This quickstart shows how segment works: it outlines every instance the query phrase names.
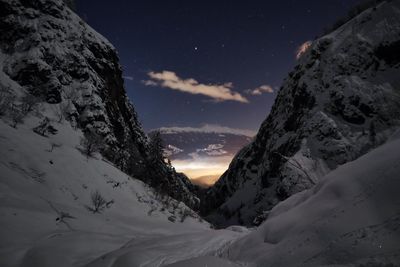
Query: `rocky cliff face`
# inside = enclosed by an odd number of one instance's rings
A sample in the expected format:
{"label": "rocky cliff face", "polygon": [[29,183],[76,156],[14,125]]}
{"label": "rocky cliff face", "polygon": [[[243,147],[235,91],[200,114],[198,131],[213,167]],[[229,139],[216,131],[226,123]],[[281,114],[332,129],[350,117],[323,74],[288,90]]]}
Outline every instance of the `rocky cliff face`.
{"label": "rocky cliff face", "polygon": [[204,200],[204,212],[210,220],[222,226],[239,223],[249,225],[259,222],[268,215],[268,211],[279,202],[296,193],[311,187],[328,172],[347,162],[354,160],[385,141],[388,135],[398,127],[400,116],[400,29],[400,1],[385,1],[376,7],[368,9],[333,32],[314,41],[309,49],[300,59],[298,64],[284,81],[270,114],[262,124],[254,141],[239,152],[224,175],[220,179],[208,192]]}
{"label": "rocky cliff face", "polygon": [[126,96],[122,76],[122,72],[115,49],[107,40],[91,28],[72,11],[68,8],[63,0],[0,0],[0,28],[1,68],[12,82],[12,86],[5,84],[1,85],[4,91],[8,87],[17,88],[17,95],[25,95],[45,104],[46,109],[52,110],[69,121],[87,135],[92,134],[99,136],[102,141],[102,154],[120,169],[152,185],[162,184],[164,189],[172,196],[187,203],[190,207],[197,207],[198,201],[191,192],[191,186],[186,177],[177,174],[162,162],[153,163],[149,166],[149,146],[147,138],[142,130],[133,107]]}

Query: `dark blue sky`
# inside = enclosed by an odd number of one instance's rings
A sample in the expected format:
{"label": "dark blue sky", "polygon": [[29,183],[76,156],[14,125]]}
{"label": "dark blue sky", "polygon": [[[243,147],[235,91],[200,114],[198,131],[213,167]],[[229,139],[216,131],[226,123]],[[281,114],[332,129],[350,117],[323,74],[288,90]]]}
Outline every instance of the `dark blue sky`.
{"label": "dark blue sky", "polygon": [[[295,64],[295,51],[304,41],[311,40],[338,19],[346,14],[349,8],[360,1],[356,0],[265,1],[182,1],[172,0],[168,1],[96,0],[77,0],[78,13],[95,29],[111,41],[117,49],[124,70],[126,89],[146,130],[163,126],[198,126],[202,124],[217,124],[230,127],[257,130],[260,124],[266,118],[277,92],[254,96],[245,93],[245,89],[253,89],[261,85],[280,86],[283,79]],[[145,86],[142,81],[149,79],[148,72],[161,72],[165,70],[171,71],[183,79],[192,78],[203,84],[220,84],[232,82],[234,86],[231,90],[239,93],[248,99],[250,103],[231,101],[216,102],[207,96],[187,93],[159,86]]]}

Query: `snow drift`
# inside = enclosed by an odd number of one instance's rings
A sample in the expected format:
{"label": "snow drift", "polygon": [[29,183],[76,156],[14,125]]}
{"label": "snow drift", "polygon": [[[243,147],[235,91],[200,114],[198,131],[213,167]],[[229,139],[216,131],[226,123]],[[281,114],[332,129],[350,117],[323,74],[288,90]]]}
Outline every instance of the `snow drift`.
{"label": "snow drift", "polygon": [[[307,267],[318,266],[342,267],[365,266],[377,267],[400,266],[400,196],[398,192],[400,185],[400,136],[398,132],[389,142],[354,161],[341,166],[324,177],[311,189],[295,194],[272,209],[267,220],[254,231],[236,241],[221,253],[222,257],[241,266]],[[233,266],[228,262],[218,262],[214,259],[203,258],[202,264],[210,263],[210,266]],[[199,259],[194,259],[172,266],[199,266]]]}

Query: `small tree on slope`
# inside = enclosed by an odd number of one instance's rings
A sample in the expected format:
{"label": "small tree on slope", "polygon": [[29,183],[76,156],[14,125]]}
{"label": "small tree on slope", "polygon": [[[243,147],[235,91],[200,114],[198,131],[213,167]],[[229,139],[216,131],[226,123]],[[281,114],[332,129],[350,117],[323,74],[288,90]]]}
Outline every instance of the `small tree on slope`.
{"label": "small tree on slope", "polygon": [[161,135],[159,131],[157,131],[151,135],[150,140],[150,160],[152,163],[156,163],[160,162],[164,160],[164,146],[163,141],[161,137]]}
{"label": "small tree on slope", "polygon": [[85,137],[82,137],[80,143],[80,144],[82,148],[82,152],[88,157],[94,156],[92,155],[97,152],[98,152],[102,149],[103,145],[103,142],[101,137],[97,134],[93,132],[88,132],[90,133],[85,134]]}

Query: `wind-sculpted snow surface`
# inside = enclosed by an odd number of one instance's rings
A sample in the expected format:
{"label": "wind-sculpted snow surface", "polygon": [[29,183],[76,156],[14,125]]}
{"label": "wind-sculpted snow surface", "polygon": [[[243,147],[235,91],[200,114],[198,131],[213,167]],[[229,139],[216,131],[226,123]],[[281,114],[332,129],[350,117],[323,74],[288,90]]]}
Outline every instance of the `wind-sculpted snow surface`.
{"label": "wind-sculpted snow surface", "polygon": [[257,225],[268,216],[268,211],[279,202],[296,193],[311,187],[325,175],[344,163],[354,160],[385,141],[398,126],[400,117],[400,63],[398,55],[400,54],[400,1],[384,1],[376,7],[368,9],[333,32],[314,41],[306,52],[300,58],[298,64],[284,81],[270,114],[263,123],[254,141],[239,152],[231,163],[229,168],[216,184],[208,192],[203,204],[203,212],[212,221],[222,226],[234,224]]}

